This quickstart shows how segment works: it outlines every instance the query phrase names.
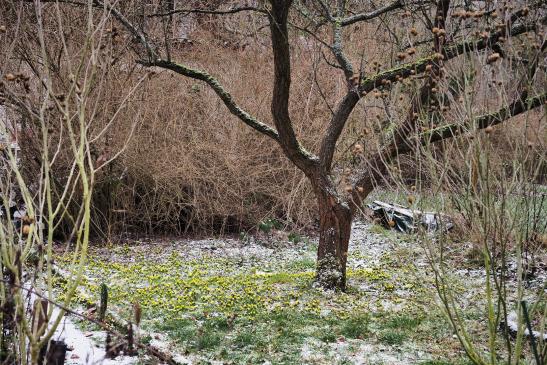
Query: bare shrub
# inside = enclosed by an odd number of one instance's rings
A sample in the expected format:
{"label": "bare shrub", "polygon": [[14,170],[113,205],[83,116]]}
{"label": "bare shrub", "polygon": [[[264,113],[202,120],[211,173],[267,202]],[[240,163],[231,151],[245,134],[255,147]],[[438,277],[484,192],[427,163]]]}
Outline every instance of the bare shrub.
{"label": "bare shrub", "polygon": [[[107,72],[103,66],[113,60],[106,57],[102,43],[108,16],[107,12],[66,14],[57,4],[23,4],[14,1],[2,3],[3,11],[0,15],[0,76],[2,80],[0,87],[0,127],[2,133],[0,164],[0,309],[0,362],[12,364],[40,364],[47,358],[48,362],[63,362],[66,348],[51,340],[65,313],[65,308],[71,304],[82,277],[82,271],[86,263],[91,231],[91,208],[95,175],[122,151],[114,149],[109,156],[95,157],[93,150],[116,121],[116,111],[106,119],[100,112],[102,89]],[[66,271],[67,279],[61,295],[53,291],[57,279],[54,253],[54,238],[65,221],[69,238],[67,245],[72,246],[68,257],[69,263],[61,269]],[[75,37],[68,41],[66,33],[70,33]],[[116,108],[124,107],[122,101]],[[70,28],[78,23],[81,27]],[[89,2],[87,10],[92,10]]]}
{"label": "bare shrub", "polygon": [[[165,71],[152,74],[146,88],[140,91],[137,104],[124,109],[119,117],[130,122],[136,118],[140,121],[130,146],[112,167],[111,175],[124,177],[113,185],[107,175],[103,181],[98,180],[100,198],[109,201],[109,207],[101,215],[105,227],[111,226],[112,232],[143,230],[150,232],[232,232],[251,228],[266,218],[276,218],[288,225],[304,228],[314,225],[314,201],[303,174],[283,158],[277,145],[241,125],[234,116],[226,113],[224,106],[211,90],[192,80],[182,80]],[[242,103],[255,110],[259,117],[268,118],[270,86],[272,79],[269,53],[256,53],[262,46],[255,42],[245,50],[234,49],[217,44],[212,35],[203,31],[195,36],[214,50],[214,57],[196,47],[180,50],[181,54],[192,52],[196,64],[204,64],[216,74],[222,75],[222,81]],[[314,82],[315,75],[309,73],[316,56],[305,44],[298,53],[299,66],[295,71],[295,78],[293,111],[297,133],[311,146],[316,146],[318,141],[314,137],[324,129],[323,114],[329,112]],[[116,134],[111,134],[112,145],[116,144]],[[335,83],[341,81],[324,78],[326,82]],[[122,132],[119,139],[123,141],[125,137]],[[241,83],[242,74],[247,81]],[[115,213],[107,218],[108,211]]]}

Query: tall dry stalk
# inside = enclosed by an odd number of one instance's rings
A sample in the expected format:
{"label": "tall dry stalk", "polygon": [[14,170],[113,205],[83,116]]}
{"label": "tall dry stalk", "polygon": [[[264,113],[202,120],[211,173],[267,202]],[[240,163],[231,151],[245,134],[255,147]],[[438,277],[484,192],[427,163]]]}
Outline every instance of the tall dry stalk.
{"label": "tall dry stalk", "polygon": [[[63,222],[70,222],[70,265],[61,269],[67,271],[69,279],[60,296],[62,306],[69,307],[81,282],[83,269],[86,263],[91,229],[91,205],[94,186],[98,172],[118,156],[122,149],[108,155],[94,156],[93,151],[96,145],[116,123],[117,111],[106,119],[101,119],[101,95],[112,59],[106,30],[109,25],[109,14],[106,9],[96,12],[91,1],[87,2],[85,15],[70,21],[59,4],[44,4],[40,2],[30,4],[14,1],[3,5],[6,11],[0,18],[1,28],[0,74],[2,81],[0,92],[0,106],[3,112],[1,121],[5,139],[1,159],[0,194],[4,211],[0,221],[0,269],[3,277],[0,282],[1,326],[1,354],[3,363],[38,364],[47,351],[50,342],[65,313],[47,300],[55,298],[55,249],[54,236]],[[80,22],[79,39],[75,42],[66,36],[76,22]],[[64,171],[57,169],[59,163],[67,167]],[[22,159],[20,145],[27,155]],[[24,215],[15,222],[17,214]],[[133,90],[125,93],[130,96]]]}
{"label": "tall dry stalk", "polygon": [[[545,243],[541,243],[547,232],[547,207],[544,170],[547,163],[546,145],[547,137],[545,109],[523,115],[515,120],[519,130],[513,131],[510,139],[504,137],[503,128],[491,122],[496,113],[477,116],[475,106],[478,102],[488,110],[511,111],[514,95],[532,95],[543,90],[545,80],[543,52],[546,43],[540,34],[537,38],[528,36],[529,44],[508,37],[504,44],[506,54],[520,54],[521,58],[506,57],[502,60],[472,52],[460,63],[447,70],[447,77],[438,84],[440,105],[451,104],[453,115],[434,113],[423,121],[425,131],[422,135],[426,143],[420,143],[416,162],[428,177],[430,193],[440,196],[438,208],[457,217],[465,239],[472,242],[473,248],[467,258],[478,260],[483,279],[480,297],[473,303],[467,305],[481,313],[479,330],[466,318],[459,290],[457,271],[468,265],[459,243],[453,240],[453,236],[444,234],[434,237],[426,233],[421,238],[426,242],[440,303],[457,337],[470,360],[475,364],[544,364],[547,357],[547,348],[543,338],[547,330],[546,324],[545,283],[534,281],[534,275],[542,272],[541,259],[545,260]],[[454,123],[450,118],[471,121],[459,127],[459,137],[438,145],[427,143],[439,133],[432,124]],[[526,334],[527,328],[536,331],[536,335]],[[490,122],[486,128],[481,128],[485,120]]]}

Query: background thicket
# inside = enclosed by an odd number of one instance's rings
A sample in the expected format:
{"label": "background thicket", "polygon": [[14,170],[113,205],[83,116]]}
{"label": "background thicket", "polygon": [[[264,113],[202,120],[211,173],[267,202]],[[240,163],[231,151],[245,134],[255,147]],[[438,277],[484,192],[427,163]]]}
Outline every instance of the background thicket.
{"label": "background thicket", "polygon": [[[122,146],[133,131],[131,142],[116,161],[98,174],[94,198],[93,220],[96,234],[107,236],[132,232],[159,233],[225,233],[251,229],[264,219],[273,218],[293,228],[312,228],[315,224],[315,201],[303,174],[286,160],[275,143],[239,123],[210,89],[200,82],[181,78],[167,71],[152,71],[142,81],[143,69],[134,63],[132,48],[137,47],[132,39],[112,22],[104,36],[105,67],[108,71],[103,87],[94,91],[102,101],[102,108],[95,117],[98,127],[107,124],[121,103],[125,106],[117,114],[116,129],[101,137],[93,146],[93,157],[99,161],[110,158]],[[251,12],[222,17],[200,14],[178,15],[165,27],[165,18],[140,18],[139,2],[133,2],[136,22],[145,22],[149,33],[168,33],[173,41],[169,49],[173,59],[185,61],[216,76],[242,106],[262,120],[269,121],[273,71],[268,32],[263,18]],[[322,30],[313,36],[293,28],[291,34],[293,78],[291,94],[291,114],[297,135],[313,153],[319,148],[317,138],[326,127],[330,110],[346,91],[346,81],[341,72],[332,73],[331,56],[325,54],[316,38],[329,38],[328,30]],[[381,17],[369,23],[355,25],[345,34],[346,54],[355,63],[361,63],[367,72],[397,65],[430,53],[428,40],[430,36],[419,15],[405,14],[400,17]],[[345,184],[345,171],[361,163],[354,146],[365,146],[366,152],[373,151],[383,142],[381,136],[405,117],[409,107],[408,90],[416,86],[408,82],[384,92],[376,91],[360,103],[352,114],[338,146],[335,161],[336,179],[341,186]],[[499,161],[492,167],[505,170],[515,148],[526,146],[542,165],[538,179],[545,179],[546,128],[539,110],[503,128],[495,128],[490,147]],[[458,69],[475,65],[477,76],[470,78],[475,86],[475,106],[496,110],[496,82],[510,84],[520,77],[506,72],[497,79],[491,68],[481,69],[476,55],[468,55],[465,60],[456,60],[446,67],[456,75]],[[428,169],[419,164],[419,156],[399,158],[403,184],[412,185],[418,176],[427,189]],[[82,13],[64,6],[61,13],[73,20],[66,26],[67,40],[75,46],[81,41]],[[31,125],[26,125],[29,138],[21,140],[24,154],[29,161],[36,155]],[[468,174],[463,159],[456,153],[443,157],[461,174]],[[407,52],[403,61],[393,50],[399,48],[408,49],[408,39],[415,31],[414,52]],[[228,6],[223,2],[195,2],[187,5],[211,9]],[[464,110],[443,117],[448,121],[456,121],[465,117]],[[20,36],[32,38],[33,22],[22,22],[27,29]],[[58,74],[59,90],[69,87],[66,75]],[[31,161],[25,163],[28,174],[37,174]],[[133,88],[138,82],[142,83],[126,101],[126,91]],[[28,65],[14,65],[20,72],[30,72]],[[537,41],[538,34],[530,34],[526,40],[532,44]],[[57,170],[69,169],[60,160]],[[393,182],[387,175],[384,183]],[[444,146],[435,146],[440,153]],[[46,35],[55,38],[53,31]]]}

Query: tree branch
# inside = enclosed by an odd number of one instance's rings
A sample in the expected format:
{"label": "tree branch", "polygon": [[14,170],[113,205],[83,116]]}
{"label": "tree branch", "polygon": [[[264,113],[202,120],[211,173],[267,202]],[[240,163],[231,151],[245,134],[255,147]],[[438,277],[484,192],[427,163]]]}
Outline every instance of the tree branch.
{"label": "tree branch", "polygon": [[395,0],[394,2],[384,7],[368,13],[362,13],[358,14],[345,18],[340,21],[340,25],[343,27],[353,24],[360,21],[364,21],[371,20],[379,16],[396,9],[403,8],[404,4],[402,0]]}
{"label": "tree branch", "polygon": [[[406,118],[394,133],[392,142],[387,146],[384,153],[380,152],[372,157],[368,159],[369,164],[376,164],[374,173],[369,172],[369,176],[379,172],[387,170],[387,162],[401,152],[402,148],[412,149],[409,140],[409,136],[417,130],[417,118],[415,117],[425,105],[430,105],[431,101],[434,97],[431,92],[431,88],[435,77],[439,75],[442,61],[438,56],[434,56],[435,58],[426,80],[421,87],[418,93],[412,98],[411,105]],[[450,0],[438,0],[435,15],[434,26],[440,29],[444,29],[447,15],[450,5]],[[446,39],[444,35],[435,34],[433,41],[433,48],[437,55],[443,53]],[[358,189],[352,194],[354,199],[360,202],[361,196],[359,190],[364,190],[364,186],[357,186]],[[359,206],[353,203],[352,208],[354,209]],[[382,166],[378,167],[379,162]]]}
{"label": "tree branch", "polygon": [[[330,171],[337,141],[342,132],[346,122],[354,108],[360,99],[357,93],[352,90],[350,90],[338,105],[325,134],[322,140],[320,150],[321,167],[326,171]],[[434,54],[413,62],[402,65],[366,78],[362,80],[358,88],[359,93],[367,93],[383,85],[386,79],[393,83],[413,74],[420,74],[426,71],[427,65],[437,65],[439,61],[439,54]],[[444,60],[448,60],[456,57],[466,52],[483,50],[497,43],[500,38],[506,35],[506,31],[502,30],[493,34],[487,39],[480,39],[464,42],[448,47],[440,47],[438,36],[434,38],[435,46],[436,50],[442,52]],[[439,1],[438,14],[441,18],[436,18],[436,23],[443,28],[448,9],[448,3],[444,1]],[[521,24],[512,27],[508,35],[515,36],[529,31],[535,29],[535,24]],[[521,9],[511,16],[511,22],[515,21],[521,14]]]}
{"label": "tree branch", "polygon": [[[141,60],[137,62],[146,67],[155,66],[173,71],[184,76],[206,82],[215,92],[223,102],[231,113],[236,116],[247,125],[262,133],[279,142],[279,135],[273,128],[259,121],[237,105],[232,96],[229,92],[225,90],[217,80],[205,71],[197,70],[171,61],[160,59],[153,50],[146,36],[129,21],[116,9],[112,7],[107,8],[113,15],[147,50],[149,60]],[[97,5],[102,3],[98,0],[94,0]]]}
{"label": "tree branch", "polygon": [[[425,145],[437,142],[458,136],[471,130],[479,130],[505,122],[513,117],[544,105],[547,99],[547,93],[544,93],[528,98],[523,95],[514,101],[509,106],[499,109],[498,111],[481,116],[462,124],[452,124],[434,129],[417,136],[418,141],[421,145]],[[412,152],[411,143],[407,143],[401,146],[386,146],[375,154],[368,160],[370,165],[368,171],[361,173],[355,180],[352,196],[353,201],[352,204],[356,206],[360,206],[363,198],[367,196],[374,188],[374,186],[386,173],[388,169],[388,163],[398,156]]]}
{"label": "tree branch", "polygon": [[330,121],[329,125],[321,142],[319,157],[320,155],[320,163],[323,170],[327,172],[331,170],[332,161],[337,142],[345,126],[346,122],[358,101],[359,101],[359,95],[354,90],[350,90],[338,105]]}
{"label": "tree branch", "polygon": [[271,110],[272,114],[279,136],[279,141],[282,148],[287,157],[307,175],[311,174],[318,161],[318,159],[303,148],[297,140],[289,113],[289,101],[291,78],[290,49],[289,45],[287,24],[288,22],[288,15],[292,0],[271,0],[272,8],[269,14],[273,54],[274,58],[274,83]]}
{"label": "tree branch", "polygon": [[140,64],[148,67],[155,66],[173,71],[178,74],[194,79],[203,81],[209,85],[226,106],[231,113],[237,117],[247,125],[261,133],[264,134],[278,142],[280,142],[278,133],[271,127],[259,121],[236,104],[231,94],[223,88],[223,86],[213,77],[204,71],[193,69],[181,64],[170,61],[159,59],[153,62],[139,61]]}
{"label": "tree branch", "polygon": [[[451,124],[427,131],[419,135],[418,137],[422,145],[433,143],[460,135],[471,130],[480,130],[488,127],[497,125],[517,115],[538,107],[544,104],[547,99],[547,93],[543,93],[529,98],[519,98],[511,103],[510,105],[493,113],[484,115],[462,124]],[[399,153],[406,153],[407,151],[403,150]]]}
{"label": "tree branch", "polygon": [[[405,78],[414,74],[418,74],[423,73],[426,69],[427,65],[436,63],[439,56],[434,54],[409,63],[407,63],[363,79],[359,87],[359,91],[367,93],[383,85],[384,80],[392,82],[398,82],[400,78]],[[505,32],[501,31],[495,33],[485,40],[483,39],[469,41],[460,43],[456,45],[445,47],[443,55],[445,61],[456,57],[466,52],[479,51],[487,48],[498,42],[500,38],[505,36]],[[511,28],[509,35],[514,36],[522,34],[535,29],[535,24],[520,24]]]}
{"label": "tree branch", "polygon": [[342,41],[341,26],[339,22],[335,21],[333,25],[333,42],[330,48],[342,70],[343,70],[347,81],[349,82],[350,78],[352,77],[354,72],[352,64],[343,52],[342,45]]}
{"label": "tree branch", "polygon": [[169,11],[160,13],[156,13],[148,15],[148,17],[156,17],[171,16],[177,14],[205,14],[222,15],[233,14],[246,11],[252,11],[261,13],[265,14],[266,10],[251,6],[243,6],[241,7],[237,7],[224,10],[218,10],[196,9],[176,9]]}

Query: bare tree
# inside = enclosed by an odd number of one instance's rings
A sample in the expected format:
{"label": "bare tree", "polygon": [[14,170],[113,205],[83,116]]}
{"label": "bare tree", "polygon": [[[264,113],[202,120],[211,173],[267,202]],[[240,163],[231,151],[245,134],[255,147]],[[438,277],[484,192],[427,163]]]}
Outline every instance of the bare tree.
{"label": "bare tree", "polygon": [[[352,219],[361,211],[363,201],[389,174],[391,164],[403,154],[412,154],[419,145],[436,142],[505,122],[514,116],[544,105],[545,91],[533,92],[542,79],[535,72],[525,73],[523,85],[499,110],[493,112],[477,102],[475,118],[449,122],[442,116],[450,115],[449,91],[441,91],[441,86],[447,75],[447,65],[462,56],[473,57],[488,64],[507,62],[507,70],[517,75],[530,64],[530,60],[510,61],[519,59],[516,46],[509,46],[509,39],[517,40],[529,33],[534,34],[533,43],[541,42],[533,49],[540,60],[545,48],[542,30],[545,24],[545,1],[504,3],[496,5],[490,2],[465,2],[452,0],[424,1],[382,1],[369,8],[359,1],[283,0],[231,3],[231,7],[214,4],[204,7],[190,5],[184,8],[159,6],[153,2],[141,2],[147,13],[138,21],[131,10],[122,8],[118,3],[93,0],[93,6],[108,10],[134,39],[134,50],[138,57],[137,62],[145,67],[166,69],[182,76],[202,81],[208,85],[239,120],[279,144],[285,156],[307,176],[317,198],[320,236],[317,258],[317,281],[323,288],[346,289],[346,264]],[[164,26],[162,32],[154,32],[155,19],[171,22],[174,17],[187,15],[228,16],[252,11],[267,20],[274,67],[271,104],[271,125],[256,118],[239,104],[218,79],[204,70],[196,69],[172,59],[168,31],[171,25]],[[346,93],[332,110],[331,115],[325,115],[326,127],[317,152],[310,151],[298,140],[289,109],[291,94],[291,28],[320,44],[323,61],[332,67],[332,76],[342,74],[346,83]],[[361,163],[344,176],[345,186],[339,186],[333,162],[340,138],[356,106],[369,95],[385,99],[389,91],[406,84],[409,79],[419,86],[409,89],[410,106],[404,118],[391,127],[382,145],[363,154],[362,148],[357,148]],[[347,30],[373,21],[394,39],[391,50],[392,67],[381,70],[378,64],[370,67],[366,49],[361,50],[359,58],[348,56],[346,44]],[[421,29],[410,28],[398,32],[389,20],[406,18],[419,18]],[[435,114],[442,120],[426,130],[422,125],[429,124]],[[424,55],[410,62],[405,61],[415,53],[418,46]],[[75,4],[79,1],[58,1]],[[419,33],[420,39],[411,38]],[[406,35],[400,40],[398,34]]]}

